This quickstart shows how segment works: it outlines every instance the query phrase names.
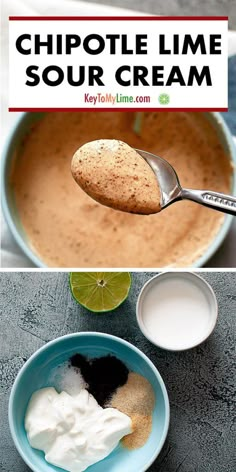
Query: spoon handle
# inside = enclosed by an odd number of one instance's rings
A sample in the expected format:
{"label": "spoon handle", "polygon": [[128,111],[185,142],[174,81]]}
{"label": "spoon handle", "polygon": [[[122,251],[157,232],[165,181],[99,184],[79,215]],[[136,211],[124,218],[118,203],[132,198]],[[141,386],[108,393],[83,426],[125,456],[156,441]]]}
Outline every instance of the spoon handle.
{"label": "spoon handle", "polygon": [[207,190],[202,190],[182,189],[181,194],[181,198],[191,200],[213,209],[221,211],[232,215],[236,215],[236,198],[232,196],[228,195]]}

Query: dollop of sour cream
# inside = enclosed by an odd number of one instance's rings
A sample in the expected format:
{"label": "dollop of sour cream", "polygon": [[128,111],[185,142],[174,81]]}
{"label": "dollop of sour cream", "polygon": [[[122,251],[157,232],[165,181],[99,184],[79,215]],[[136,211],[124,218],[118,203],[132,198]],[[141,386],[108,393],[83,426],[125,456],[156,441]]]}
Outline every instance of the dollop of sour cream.
{"label": "dollop of sour cream", "polygon": [[41,389],[35,392],[30,399],[25,418],[25,427],[30,445],[34,448],[44,451],[46,460],[50,463],[63,469],[70,472],[81,472],[85,470],[93,464],[103,459],[112,452],[122,437],[132,432],[131,420],[128,416],[113,408],[102,409],[92,395],[87,390],[82,389],[78,395],[72,396],[64,392],[58,393],[53,387]]}

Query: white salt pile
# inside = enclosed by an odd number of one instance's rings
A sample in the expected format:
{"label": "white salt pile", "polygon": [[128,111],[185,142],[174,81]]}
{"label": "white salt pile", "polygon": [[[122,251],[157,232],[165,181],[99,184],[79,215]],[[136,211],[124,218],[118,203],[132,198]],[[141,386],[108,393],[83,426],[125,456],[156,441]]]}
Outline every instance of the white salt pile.
{"label": "white salt pile", "polygon": [[52,386],[59,392],[64,391],[70,395],[73,396],[77,395],[81,390],[88,387],[81,374],[80,370],[70,366],[68,362],[64,362],[64,363],[55,368],[51,373],[48,383]]}

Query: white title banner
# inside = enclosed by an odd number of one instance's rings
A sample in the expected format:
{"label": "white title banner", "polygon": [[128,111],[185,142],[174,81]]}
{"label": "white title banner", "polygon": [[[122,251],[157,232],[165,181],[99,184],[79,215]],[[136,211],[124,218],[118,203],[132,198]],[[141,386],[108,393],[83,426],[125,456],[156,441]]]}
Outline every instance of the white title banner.
{"label": "white title banner", "polygon": [[228,21],[225,17],[204,18],[137,17],[9,17],[9,111],[29,110],[70,109],[174,109],[227,110],[228,103],[227,44]]}

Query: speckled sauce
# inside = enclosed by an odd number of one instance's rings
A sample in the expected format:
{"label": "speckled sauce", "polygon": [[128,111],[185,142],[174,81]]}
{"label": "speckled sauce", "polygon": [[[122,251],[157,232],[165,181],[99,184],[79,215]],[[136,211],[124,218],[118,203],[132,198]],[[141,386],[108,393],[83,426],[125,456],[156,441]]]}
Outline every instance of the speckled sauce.
{"label": "speckled sauce", "polygon": [[80,147],[73,156],[71,167],[72,174],[75,180],[82,189],[92,198],[102,204],[117,210],[138,214],[151,214],[159,212],[161,208],[161,195],[158,183],[155,175],[149,164],[136,151],[123,141],[102,139],[89,142]]}
{"label": "speckled sauce", "polygon": [[29,239],[31,247],[46,264],[52,267],[141,267],[191,266],[207,249],[224,221],[223,214],[190,202],[178,202],[157,214],[147,216],[128,214],[105,207],[94,201],[79,188],[72,178],[70,169],[71,159],[76,150],[86,142],[98,139],[119,139],[126,142],[132,147],[145,150],[161,156],[169,161],[177,171],[182,186],[201,189],[206,188],[229,194],[231,170],[229,161],[212,127],[202,113],[145,113],[140,136],[136,135],[133,130],[134,114],[118,112],[78,113],[58,113],[46,113],[42,120],[37,123],[25,139],[21,154],[16,163],[12,173],[12,185],[14,189],[16,203],[21,220]]}

